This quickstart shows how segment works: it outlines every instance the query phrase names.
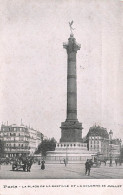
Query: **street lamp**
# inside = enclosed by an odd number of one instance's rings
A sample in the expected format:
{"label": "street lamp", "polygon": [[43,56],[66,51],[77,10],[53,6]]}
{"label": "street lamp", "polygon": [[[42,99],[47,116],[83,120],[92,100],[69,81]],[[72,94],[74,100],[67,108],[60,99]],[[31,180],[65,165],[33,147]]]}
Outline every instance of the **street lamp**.
{"label": "street lamp", "polygon": [[[42,144],[44,140],[44,139],[48,139],[48,137],[43,135],[42,138]],[[41,150],[41,159],[43,157],[44,159],[43,153]]]}
{"label": "street lamp", "polygon": [[109,147],[110,145],[109,150],[110,162],[109,166],[112,167],[112,138],[113,134],[112,130],[110,130],[109,135]]}
{"label": "street lamp", "polygon": [[122,154],[121,150],[121,146],[122,140],[120,138],[119,142],[120,140],[120,155],[119,160],[121,166],[122,163],[122,157],[121,152]]}
{"label": "street lamp", "polygon": [[66,166],[68,163],[68,159],[67,150],[69,145],[67,143],[66,148]]}

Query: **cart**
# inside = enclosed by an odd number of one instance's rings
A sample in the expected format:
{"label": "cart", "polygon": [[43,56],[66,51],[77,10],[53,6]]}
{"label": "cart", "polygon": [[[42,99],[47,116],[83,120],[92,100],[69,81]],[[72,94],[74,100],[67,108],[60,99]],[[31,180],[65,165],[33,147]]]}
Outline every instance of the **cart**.
{"label": "cart", "polygon": [[24,164],[21,164],[16,162],[12,164],[12,170],[15,171],[16,170],[17,171],[23,169],[21,170],[26,171],[26,168]]}

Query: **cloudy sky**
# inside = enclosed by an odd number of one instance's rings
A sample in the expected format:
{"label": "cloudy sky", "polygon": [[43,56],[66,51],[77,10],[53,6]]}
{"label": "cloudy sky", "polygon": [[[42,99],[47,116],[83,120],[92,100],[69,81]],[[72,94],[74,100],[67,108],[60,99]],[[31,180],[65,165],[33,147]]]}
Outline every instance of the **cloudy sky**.
{"label": "cloudy sky", "polygon": [[41,131],[46,137],[54,137],[59,141],[61,133],[60,127],[62,122],[66,120],[67,68],[67,55],[65,49],[63,49],[63,42],[67,42],[70,32],[68,22],[73,20],[75,29],[74,34],[77,42],[81,44],[81,49],[77,54],[77,62],[78,118],[83,125],[83,137],[88,131],[89,127],[95,124],[105,127],[108,131],[112,129],[114,133],[114,137],[123,139],[123,64],[123,40],[122,36],[123,32],[123,3],[118,0],[70,0],[60,0],[62,1],[54,0],[51,1],[47,0],[0,0],[0,124],[8,122],[11,124],[15,123],[20,125],[21,117],[24,124],[29,125]]}

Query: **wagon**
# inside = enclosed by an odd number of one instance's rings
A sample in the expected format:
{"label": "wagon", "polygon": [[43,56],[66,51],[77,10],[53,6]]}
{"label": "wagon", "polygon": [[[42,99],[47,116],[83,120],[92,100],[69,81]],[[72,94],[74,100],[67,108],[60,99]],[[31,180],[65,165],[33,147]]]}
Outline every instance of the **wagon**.
{"label": "wagon", "polygon": [[96,167],[94,168],[99,167],[100,167],[101,163],[100,165],[100,162],[93,162],[92,167]]}
{"label": "wagon", "polygon": [[20,170],[22,169],[24,172],[25,170],[25,165],[24,164],[16,163],[18,162],[12,164],[12,170],[14,171],[17,170],[15,171]]}

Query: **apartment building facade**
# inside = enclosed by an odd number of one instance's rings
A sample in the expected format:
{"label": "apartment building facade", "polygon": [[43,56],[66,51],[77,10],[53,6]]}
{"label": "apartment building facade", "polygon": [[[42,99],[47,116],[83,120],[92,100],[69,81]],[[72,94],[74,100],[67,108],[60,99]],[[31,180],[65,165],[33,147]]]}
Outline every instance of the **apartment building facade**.
{"label": "apartment building facade", "polygon": [[5,154],[4,156],[6,157],[10,157],[10,158],[14,157],[23,156],[33,155],[36,149],[40,143],[41,143],[43,134],[40,132],[29,127],[25,126],[22,123],[20,126],[15,124],[11,125],[1,125],[0,134],[0,139],[4,142]]}

